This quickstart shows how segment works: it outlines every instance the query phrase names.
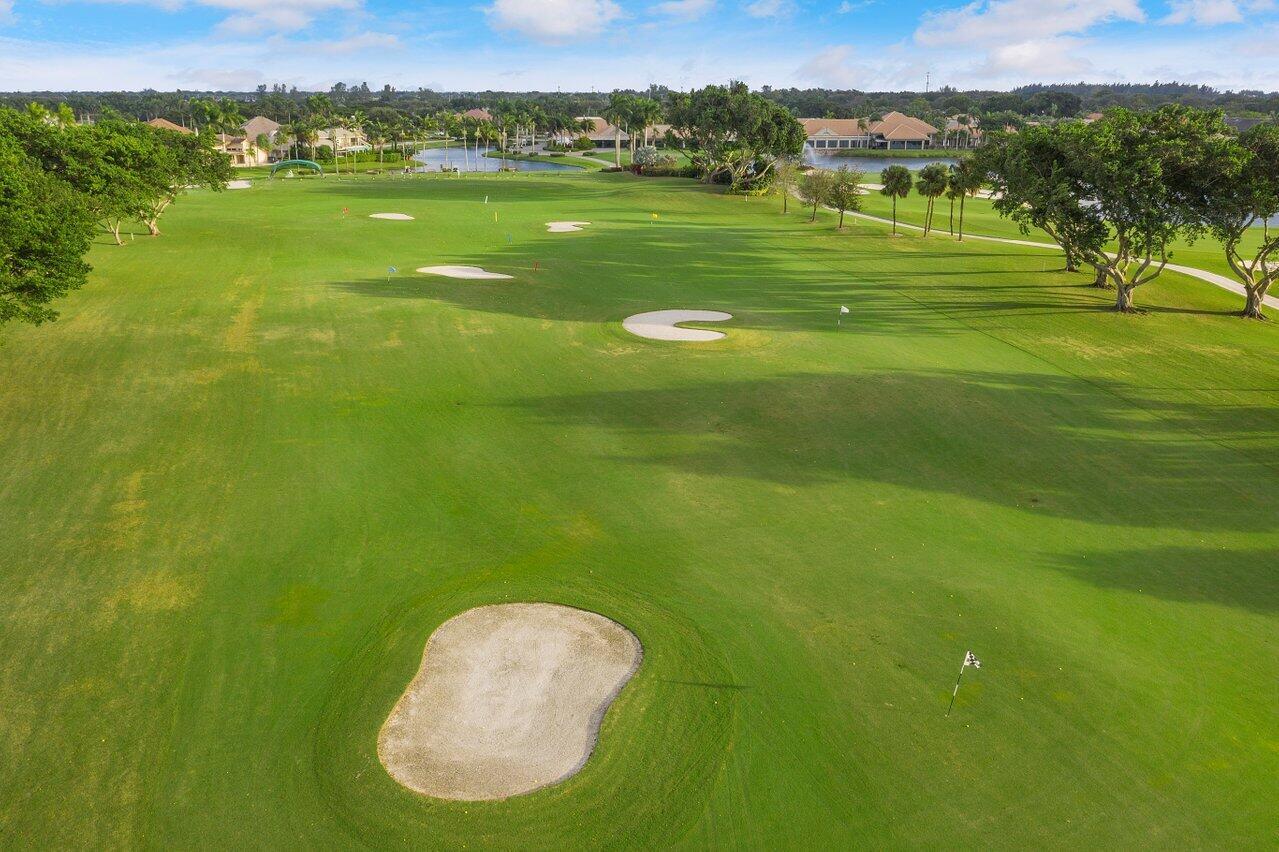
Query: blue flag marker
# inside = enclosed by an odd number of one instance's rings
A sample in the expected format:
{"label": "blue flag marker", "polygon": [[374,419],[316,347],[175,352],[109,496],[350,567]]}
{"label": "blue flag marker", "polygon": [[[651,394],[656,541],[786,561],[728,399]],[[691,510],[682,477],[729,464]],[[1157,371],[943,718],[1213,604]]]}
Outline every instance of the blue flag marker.
{"label": "blue flag marker", "polygon": [[387,282],[389,283],[391,275],[397,272],[397,268],[393,266],[388,266]]}

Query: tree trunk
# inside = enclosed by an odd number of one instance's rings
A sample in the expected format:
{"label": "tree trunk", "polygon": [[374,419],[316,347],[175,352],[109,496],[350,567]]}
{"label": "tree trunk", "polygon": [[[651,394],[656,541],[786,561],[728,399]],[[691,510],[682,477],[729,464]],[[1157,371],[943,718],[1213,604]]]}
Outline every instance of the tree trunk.
{"label": "tree trunk", "polygon": [[1092,286],[1102,289],[1111,289],[1111,284],[1107,277],[1107,273],[1105,267],[1101,266],[1096,266],[1096,275]]}
{"label": "tree trunk", "polygon": [[615,165],[619,170],[621,167],[620,159],[621,149],[621,129],[615,126]]}
{"label": "tree trunk", "polygon": [[892,231],[893,235],[897,235],[897,197],[894,193],[893,197],[892,208]]}
{"label": "tree trunk", "polygon": [[842,231],[844,228],[844,221],[845,211],[841,208],[839,221],[838,230]]}
{"label": "tree trunk", "polygon": [[1246,305],[1242,316],[1246,318],[1265,320],[1266,318],[1262,310],[1264,295],[1262,289],[1258,287],[1246,288]]}
{"label": "tree trunk", "polygon": [[812,215],[810,218],[810,223],[815,222],[816,216],[818,211],[819,203],[818,201],[814,201]]}
{"label": "tree trunk", "polygon": [[1134,288],[1132,285],[1125,284],[1121,284],[1116,287],[1117,294],[1115,310],[1119,312],[1132,312],[1134,309],[1132,293]]}
{"label": "tree trunk", "polygon": [[955,236],[955,229],[954,227],[955,223],[954,219],[955,207],[954,198],[950,198],[949,219],[949,232],[951,236]]}
{"label": "tree trunk", "polygon": [[121,225],[119,221],[106,220],[105,226],[109,233],[111,233],[117,246],[122,246],[123,242],[120,236],[120,229]]}
{"label": "tree trunk", "polygon": [[960,197],[959,225],[958,232],[958,241],[963,241],[964,208],[966,195]]}
{"label": "tree trunk", "polygon": [[150,236],[156,236],[161,235],[158,226],[158,217],[156,218],[149,218],[144,221],[148,229]]}

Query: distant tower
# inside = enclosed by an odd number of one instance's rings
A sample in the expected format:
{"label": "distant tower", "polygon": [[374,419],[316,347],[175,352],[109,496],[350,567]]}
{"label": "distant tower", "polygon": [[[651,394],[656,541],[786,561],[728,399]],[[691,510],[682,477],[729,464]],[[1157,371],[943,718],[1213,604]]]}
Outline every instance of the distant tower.
{"label": "distant tower", "polygon": [[930,92],[931,76],[931,71],[926,72],[926,83],[925,92],[928,93]]}

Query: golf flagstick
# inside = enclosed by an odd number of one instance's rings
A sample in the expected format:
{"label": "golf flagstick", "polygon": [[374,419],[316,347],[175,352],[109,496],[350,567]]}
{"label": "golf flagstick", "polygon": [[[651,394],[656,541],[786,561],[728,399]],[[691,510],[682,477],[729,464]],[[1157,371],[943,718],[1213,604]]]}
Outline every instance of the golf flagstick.
{"label": "golf flagstick", "polygon": [[980,662],[971,651],[966,651],[965,657],[961,665],[961,670],[958,677],[952,694],[952,698],[947,710],[946,714],[947,718],[953,708],[962,676],[966,668],[970,665],[978,669],[982,666]]}
{"label": "golf flagstick", "polygon": [[837,315],[837,331],[842,327],[842,316],[850,313],[849,307],[841,306]]}

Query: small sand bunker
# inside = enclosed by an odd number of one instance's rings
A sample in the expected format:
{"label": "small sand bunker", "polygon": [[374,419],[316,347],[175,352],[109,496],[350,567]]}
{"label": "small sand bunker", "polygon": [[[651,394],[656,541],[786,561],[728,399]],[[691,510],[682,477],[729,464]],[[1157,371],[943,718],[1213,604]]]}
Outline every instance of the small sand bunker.
{"label": "small sand bunker", "polygon": [[555,222],[547,222],[547,228],[549,233],[564,233],[581,231],[584,226],[589,226],[591,222],[569,221],[559,221]]}
{"label": "small sand bunker", "polygon": [[251,188],[252,183],[248,180],[232,180],[227,183],[226,188],[230,190],[242,190]]}
{"label": "small sand bunker", "polygon": [[416,272],[459,279],[490,280],[504,280],[513,279],[511,275],[486,271],[480,267],[470,266],[459,266],[443,265],[418,268]]}
{"label": "small sand bunker", "polygon": [[517,603],[476,607],[446,621],[428,639],[420,668],[381,729],[378,740],[378,757],[395,781],[421,794],[452,800],[492,800],[523,794],[563,780],[579,771],[592,753],[604,714],[642,661],[642,646],[630,630],[599,614],[550,603]]}
{"label": "small sand bunker", "polygon": [[658,340],[703,342],[716,340],[726,336],[723,332],[698,329],[681,328],[676,324],[690,322],[719,322],[731,319],[733,314],[719,311],[695,310],[665,310],[637,314],[623,320],[623,329],[639,336]]}
{"label": "small sand bunker", "polygon": [[398,213],[374,213],[369,215],[369,218],[403,221],[411,221],[415,218],[406,214]]}

